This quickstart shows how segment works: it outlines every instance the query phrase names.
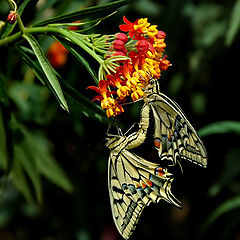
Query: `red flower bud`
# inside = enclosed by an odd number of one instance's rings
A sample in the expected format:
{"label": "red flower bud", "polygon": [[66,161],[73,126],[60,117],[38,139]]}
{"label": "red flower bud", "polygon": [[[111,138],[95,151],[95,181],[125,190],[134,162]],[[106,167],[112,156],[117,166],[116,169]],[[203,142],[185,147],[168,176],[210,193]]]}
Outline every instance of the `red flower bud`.
{"label": "red flower bud", "polygon": [[124,47],[124,42],[121,40],[116,40],[113,42],[113,46],[116,51],[122,51]]}
{"label": "red flower bud", "polygon": [[126,34],[122,33],[117,33],[116,36],[116,40],[120,40],[124,42],[125,44],[128,40],[128,38]]}
{"label": "red flower bud", "polygon": [[136,47],[139,52],[145,52],[149,49],[149,45],[148,41],[144,40],[140,40],[136,43]]}
{"label": "red flower bud", "polygon": [[158,31],[157,35],[154,36],[158,39],[162,39],[165,38],[166,34],[166,33],[162,31]]}
{"label": "red flower bud", "polygon": [[112,53],[111,56],[126,56],[126,54],[122,51],[116,51]]}
{"label": "red flower bud", "polygon": [[17,18],[17,13],[16,12],[11,10],[9,14],[8,13],[7,21],[8,23],[13,24],[14,24]]}
{"label": "red flower bud", "polygon": [[170,65],[171,67],[171,65],[170,61],[165,58],[168,56],[165,55],[163,59],[160,60],[160,63],[159,68],[162,70],[166,71],[167,70]]}

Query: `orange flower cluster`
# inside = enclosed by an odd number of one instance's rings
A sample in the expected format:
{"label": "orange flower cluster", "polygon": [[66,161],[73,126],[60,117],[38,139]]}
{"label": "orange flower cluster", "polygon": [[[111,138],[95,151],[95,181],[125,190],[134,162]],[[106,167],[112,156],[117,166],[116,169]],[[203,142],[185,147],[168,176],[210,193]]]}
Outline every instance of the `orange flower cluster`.
{"label": "orange flower cluster", "polygon": [[154,78],[160,78],[162,70],[166,70],[170,65],[170,63],[163,54],[166,45],[164,41],[166,34],[163,32],[158,30],[156,25],[152,25],[149,23],[147,18],[141,18],[132,23],[123,17],[124,24],[119,26],[122,31],[127,32],[127,34],[121,33],[116,34],[115,38],[109,51],[111,56],[127,56],[127,60],[119,60],[118,65],[115,69],[115,71],[110,74],[106,75],[104,80],[100,80],[98,87],[92,86],[87,87],[94,90],[100,94],[92,99],[101,101],[101,108],[106,109],[106,113],[108,117],[117,115],[125,111],[122,106],[129,96],[134,101],[142,98],[149,79]]}

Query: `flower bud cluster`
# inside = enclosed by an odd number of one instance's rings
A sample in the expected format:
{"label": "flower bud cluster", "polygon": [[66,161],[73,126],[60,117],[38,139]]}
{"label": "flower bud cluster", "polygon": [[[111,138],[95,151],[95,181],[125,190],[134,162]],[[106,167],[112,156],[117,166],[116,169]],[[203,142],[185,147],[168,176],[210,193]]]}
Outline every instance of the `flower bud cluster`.
{"label": "flower bud cluster", "polygon": [[170,65],[171,65],[166,55],[163,55],[166,45],[164,41],[166,35],[164,32],[157,29],[157,25],[152,25],[149,23],[147,18],[138,19],[133,23],[123,17],[124,24],[119,26],[122,31],[127,33],[117,33],[109,49],[108,58],[111,57],[126,56],[127,58],[123,60],[119,59],[117,63],[115,61],[114,69],[111,73],[106,75],[105,78],[100,80],[98,87],[93,86],[87,87],[94,90],[100,94],[93,99],[101,101],[101,108],[106,109],[106,113],[108,117],[117,115],[125,111],[121,105],[130,99],[130,101],[135,101],[142,98],[144,96],[144,92],[149,80],[152,78],[160,78],[161,72],[167,70]]}

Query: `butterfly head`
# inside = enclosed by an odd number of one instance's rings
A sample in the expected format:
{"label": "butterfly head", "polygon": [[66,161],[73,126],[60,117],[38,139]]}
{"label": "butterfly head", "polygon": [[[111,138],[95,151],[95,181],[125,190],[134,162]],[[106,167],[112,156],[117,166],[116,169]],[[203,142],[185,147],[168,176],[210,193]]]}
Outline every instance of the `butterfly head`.
{"label": "butterfly head", "polygon": [[155,78],[151,78],[149,81],[149,82],[146,88],[146,91],[148,91],[152,93],[153,91],[153,93],[157,93],[160,92],[160,87],[159,80]]}

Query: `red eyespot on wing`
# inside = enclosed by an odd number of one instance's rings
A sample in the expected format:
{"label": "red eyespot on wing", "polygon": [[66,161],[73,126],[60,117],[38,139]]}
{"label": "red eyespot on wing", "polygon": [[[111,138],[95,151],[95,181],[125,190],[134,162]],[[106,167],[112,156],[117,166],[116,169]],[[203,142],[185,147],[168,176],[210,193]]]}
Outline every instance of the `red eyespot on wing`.
{"label": "red eyespot on wing", "polygon": [[146,179],[146,184],[147,182],[148,186],[152,187],[153,185],[153,183],[151,181],[147,180]]}
{"label": "red eyespot on wing", "polygon": [[164,174],[163,168],[159,167],[155,169],[157,170],[156,171],[157,175],[161,176],[165,175]]}
{"label": "red eyespot on wing", "polygon": [[159,149],[161,147],[161,143],[160,139],[156,138],[155,140],[154,138],[154,143],[155,147]]}

